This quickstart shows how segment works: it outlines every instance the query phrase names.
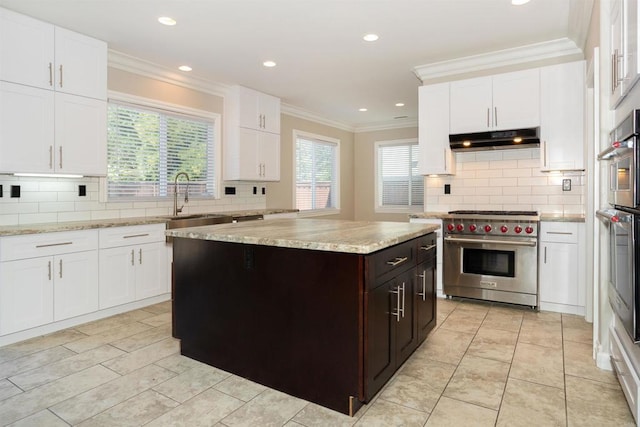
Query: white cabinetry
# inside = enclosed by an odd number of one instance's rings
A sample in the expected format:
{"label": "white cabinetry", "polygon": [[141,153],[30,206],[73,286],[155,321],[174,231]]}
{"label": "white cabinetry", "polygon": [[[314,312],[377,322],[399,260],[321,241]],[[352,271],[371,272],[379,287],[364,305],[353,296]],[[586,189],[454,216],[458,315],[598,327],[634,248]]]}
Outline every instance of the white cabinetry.
{"label": "white cabinetry", "polygon": [[585,230],[584,223],[552,222],[541,222],[540,231],[539,287],[540,291],[540,308],[544,310],[583,315],[585,314],[585,301],[586,295],[585,282],[584,262],[584,234]]}
{"label": "white cabinetry", "polygon": [[92,312],[98,310],[98,256],[97,247],[98,237],[96,231],[75,231],[66,232],[4,237],[0,239],[0,336]]}
{"label": "white cabinetry", "polygon": [[419,143],[421,154],[419,165],[420,174],[424,175],[439,174],[455,174],[455,156],[449,146],[449,83],[438,84],[419,87]]}
{"label": "white cabinetry", "polygon": [[610,105],[613,110],[629,92],[640,76],[640,69],[638,51],[638,36],[639,10],[637,0],[612,0],[610,14],[610,62],[612,72],[610,90]]}
{"label": "white cabinetry", "polygon": [[538,68],[522,71],[451,82],[450,91],[450,133],[455,134],[532,127],[540,126],[540,101],[539,72]]}
{"label": "white cabinetry", "polygon": [[165,224],[107,228],[100,230],[100,257],[99,261],[100,269],[100,310],[142,299],[160,295],[169,291],[169,284],[167,276],[167,249],[165,243]]}
{"label": "white cabinetry", "polygon": [[223,174],[225,180],[276,181],[280,180],[280,102],[278,98],[239,86],[234,86],[225,99],[225,137],[223,153],[224,157],[224,169]]}
{"label": "white cabinetry", "polygon": [[443,243],[442,220],[435,218],[410,218],[410,223],[431,224],[440,226],[435,232],[436,234],[436,245],[437,243],[436,252],[436,271],[437,291],[437,295],[441,297],[445,296],[443,292],[443,271],[442,267],[443,253]]}
{"label": "white cabinetry", "polygon": [[541,151],[540,155],[542,171],[561,170],[584,170],[584,118],[585,66],[584,61],[573,62],[544,67],[540,69],[541,95],[541,127],[540,131]]}
{"label": "white cabinetry", "polygon": [[0,172],[65,173],[102,176],[106,174],[106,87],[107,51],[105,42],[97,40],[0,8]]}

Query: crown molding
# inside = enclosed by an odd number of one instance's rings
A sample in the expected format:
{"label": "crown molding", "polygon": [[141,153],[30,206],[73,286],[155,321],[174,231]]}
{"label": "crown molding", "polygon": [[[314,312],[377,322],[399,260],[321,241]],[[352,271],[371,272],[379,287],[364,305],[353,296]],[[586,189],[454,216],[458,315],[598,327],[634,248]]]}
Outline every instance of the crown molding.
{"label": "crown molding", "polygon": [[231,86],[213,82],[197,76],[178,73],[173,70],[158,64],[143,60],[111,49],[108,50],[108,66],[125,71],[151,78],[171,84],[206,93],[224,97]]}
{"label": "crown molding", "polygon": [[310,121],[328,126],[342,130],[350,132],[355,132],[355,128],[348,124],[341,122],[327,119],[309,111],[286,103],[281,103],[281,113],[298,118]]}
{"label": "crown molding", "polygon": [[418,128],[418,121],[415,117],[411,119],[394,119],[390,121],[387,121],[370,124],[365,124],[356,126],[354,132],[359,133],[397,129],[408,128]]}
{"label": "crown molding", "polygon": [[594,0],[570,0],[569,21],[570,38],[576,42],[577,46],[584,50],[588,35],[594,7]]}
{"label": "crown molding", "polygon": [[582,50],[568,37],[554,40],[482,54],[417,66],[413,71],[421,81],[451,76],[459,74],[488,70],[506,66],[519,65],[537,61],[550,60],[566,57],[584,56]]}

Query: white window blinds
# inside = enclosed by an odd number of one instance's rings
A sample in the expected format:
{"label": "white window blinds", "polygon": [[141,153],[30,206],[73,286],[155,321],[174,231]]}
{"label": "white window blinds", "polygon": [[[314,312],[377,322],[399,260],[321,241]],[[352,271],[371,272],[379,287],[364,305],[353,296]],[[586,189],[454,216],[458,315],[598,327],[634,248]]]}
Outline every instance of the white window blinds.
{"label": "white window blinds", "polygon": [[423,206],[424,194],[424,178],[419,174],[417,165],[419,154],[419,147],[417,143],[404,143],[400,144],[379,145],[377,154],[378,160],[378,202],[380,207],[402,207]]}
{"label": "white window blinds", "polygon": [[189,193],[197,197],[211,197],[215,194],[214,123],[198,117],[191,117],[143,107],[111,102],[108,111],[108,197],[112,199],[157,198],[172,196],[174,189],[174,180],[177,173],[186,172],[190,179]]}
{"label": "white window blinds", "polygon": [[296,141],[296,208],[302,211],[307,210],[337,209],[337,163],[336,158],[337,144],[310,138],[297,136]]}

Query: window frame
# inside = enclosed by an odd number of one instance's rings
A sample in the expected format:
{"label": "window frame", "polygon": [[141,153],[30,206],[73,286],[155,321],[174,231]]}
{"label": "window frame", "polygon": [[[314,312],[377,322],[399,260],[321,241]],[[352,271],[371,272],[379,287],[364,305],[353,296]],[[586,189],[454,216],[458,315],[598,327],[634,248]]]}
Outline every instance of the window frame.
{"label": "window frame", "polygon": [[[222,158],[222,146],[221,133],[222,118],[221,114],[202,110],[149,98],[113,91],[108,91],[107,109],[110,103],[120,103],[143,109],[149,109],[176,115],[190,116],[199,119],[203,119],[212,123],[213,133],[214,179],[214,190],[212,196],[190,195],[192,200],[216,200],[221,198],[222,174],[223,161]],[[100,202],[118,203],[151,202],[164,202],[173,200],[173,195],[150,197],[117,198],[109,197],[108,190],[108,175],[100,179],[100,184],[102,196]],[[109,149],[107,144],[104,149]]]}
{"label": "window frame", "polygon": [[[424,201],[426,198],[426,188],[424,176],[418,173],[418,175],[422,177],[423,185],[423,202],[421,206],[402,205],[385,206],[381,204],[380,183],[379,148],[387,146],[400,146],[415,145],[419,146],[418,138],[408,138],[404,139],[376,141],[374,144],[374,200],[374,213],[409,213],[424,212]],[[420,159],[414,159],[417,161]]]}
{"label": "window frame", "polygon": [[341,192],[340,185],[340,173],[341,165],[340,160],[341,140],[335,138],[294,129],[292,133],[293,137],[292,142],[292,192],[293,208],[297,207],[297,179],[296,175],[297,159],[297,142],[298,138],[304,138],[312,140],[316,140],[323,143],[335,145],[335,187],[336,191],[335,198],[335,207],[331,208],[304,210],[298,212],[298,217],[307,217],[339,214],[341,212],[340,207],[340,198]]}

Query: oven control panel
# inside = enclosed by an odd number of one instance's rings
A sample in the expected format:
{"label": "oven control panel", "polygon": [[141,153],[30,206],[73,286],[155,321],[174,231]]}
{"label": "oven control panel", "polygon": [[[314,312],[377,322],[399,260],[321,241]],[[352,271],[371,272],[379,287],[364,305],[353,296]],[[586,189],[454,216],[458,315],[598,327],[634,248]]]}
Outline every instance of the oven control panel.
{"label": "oven control panel", "polygon": [[484,219],[459,219],[453,218],[444,221],[445,234],[472,235],[516,236],[535,237],[538,235],[538,221],[525,219],[526,220],[506,220]]}

